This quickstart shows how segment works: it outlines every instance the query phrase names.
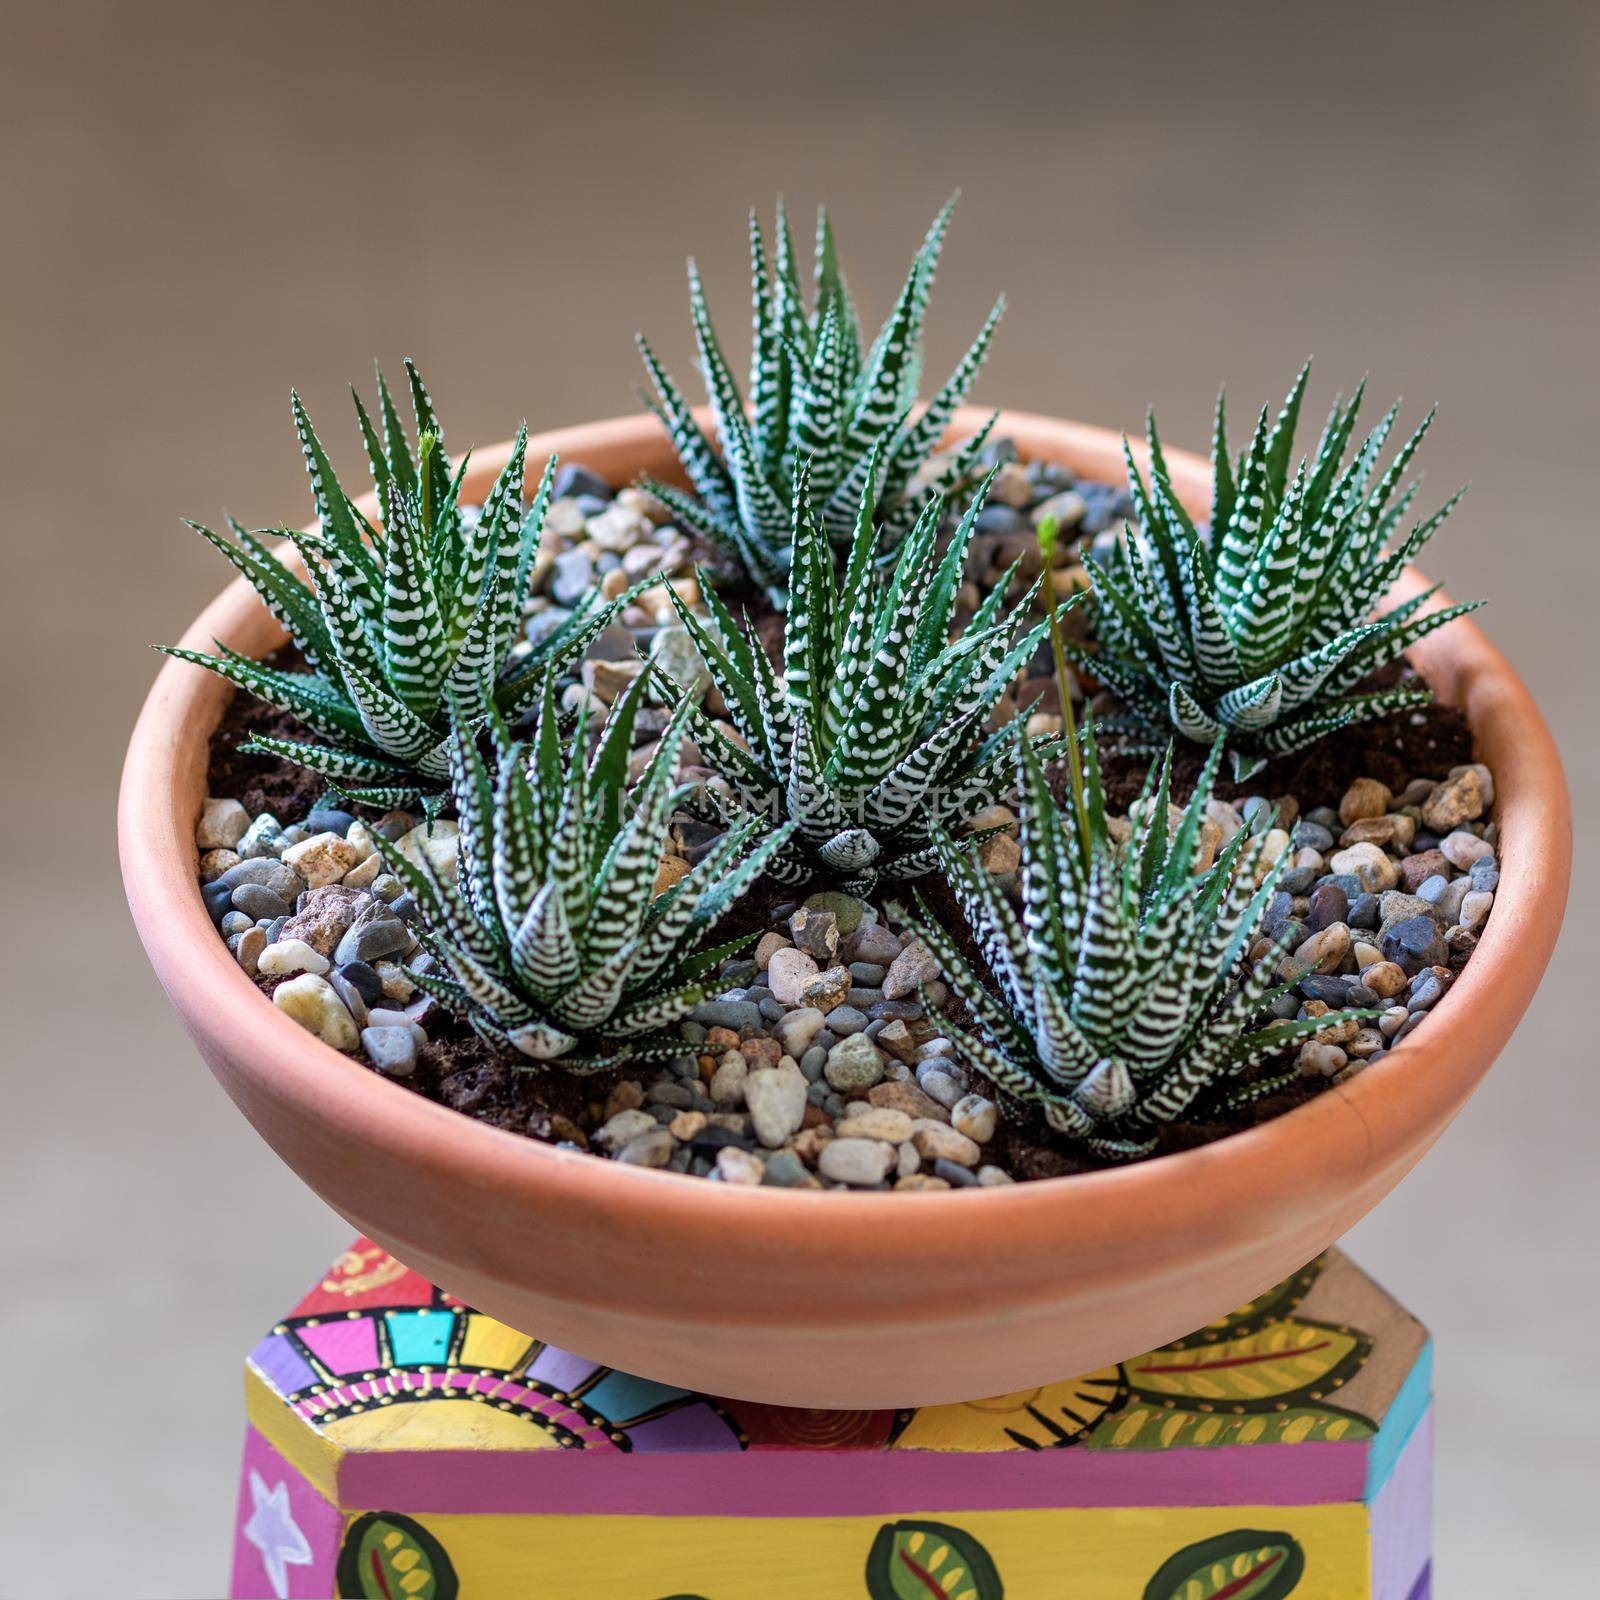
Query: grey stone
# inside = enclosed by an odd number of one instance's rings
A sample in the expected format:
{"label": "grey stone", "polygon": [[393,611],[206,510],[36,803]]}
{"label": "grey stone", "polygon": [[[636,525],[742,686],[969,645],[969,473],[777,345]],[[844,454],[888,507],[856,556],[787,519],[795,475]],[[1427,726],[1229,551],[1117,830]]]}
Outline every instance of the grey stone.
{"label": "grey stone", "polygon": [[870,1089],[883,1079],[883,1058],[875,1045],[860,1034],[842,1039],[830,1049],[825,1069],[825,1078],[834,1090],[845,1091]]}
{"label": "grey stone", "polygon": [[792,1150],[776,1150],[767,1158],[762,1179],[763,1185],[779,1187],[801,1187],[814,1184],[814,1180],[799,1156]]}
{"label": "grey stone", "polygon": [[843,1037],[863,1032],[868,1027],[868,1019],[864,1013],[847,1004],[835,1007],[827,1016],[827,1025],[836,1036]]}
{"label": "grey stone", "polygon": [[365,920],[358,920],[342,937],[335,951],[335,961],[339,964],[356,961],[371,963],[404,951],[411,942],[412,936],[402,921],[394,917],[375,916]]}
{"label": "grey stone", "polygon": [[764,1146],[775,1149],[800,1129],[806,1107],[807,1081],[801,1072],[791,1067],[766,1067],[750,1072],[744,1083],[744,1096],[754,1133]]}
{"label": "grey stone", "polygon": [[255,883],[243,883],[232,890],[231,901],[233,907],[258,921],[265,918],[287,917],[292,907],[278,894],[263,884]]}
{"label": "grey stone", "polygon": [[408,1077],[414,1072],[417,1062],[418,1043],[410,1029],[389,1027],[366,1027],[361,1034],[361,1041],[368,1057],[378,1071],[389,1077]]}
{"label": "grey stone", "polygon": [[844,1137],[835,1139],[824,1145],[818,1158],[818,1168],[822,1175],[832,1181],[858,1187],[869,1187],[883,1182],[897,1159],[894,1146],[874,1140]]}
{"label": "grey stone", "polygon": [[595,571],[590,555],[582,548],[572,548],[559,554],[555,560],[549,592],[559,606],[575,606],[595,584]]}
{"label": "grey stone", "polygon": [[690,1014],[690,1020],[707,1028],[726,1027],[738,1032],[744,1038],[760,1032],[762,1020],[758,1004],[742,1001],[708,1001],[696,1006]]}

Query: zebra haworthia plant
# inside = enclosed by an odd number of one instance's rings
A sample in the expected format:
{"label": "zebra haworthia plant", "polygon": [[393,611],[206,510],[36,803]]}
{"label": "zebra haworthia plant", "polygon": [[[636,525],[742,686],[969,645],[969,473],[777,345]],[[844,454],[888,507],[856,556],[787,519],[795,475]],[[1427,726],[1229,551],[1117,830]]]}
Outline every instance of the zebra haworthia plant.
{"label": "zebra haworthia plant", "polygon": [[1240,1074],[1299,1040],[1368,1013],[1349,1011],[1252,1027],[1261,1010],[1294,985],[1280,974],[1288,947],[1279,944],[1251,967],[1246,960],[1288,857],[1266,866],[1267,836],[1240,829],[1204,871],[1202,828],[1220,753],[1216,745],[1178,824],[1169,827],[1171,752],[1150,776],[1127,843],[1117,846],[1108,823],[1093,734],[1086,738],[1083,819],[1059,809],[1032,749],[1018,747],[1021,917],[996,882],[965,849],[943,840],[939,857],[1001,993],[991,993],[925,905],[912,923],[973,1015],[976,1032],[963,1034],[962,1046],[1003,1092],[1039,1106],[1050,1126],[1107,1160],[1128,1160],[1153,1153],[1161,1126],[1178,1120],[1204,1095],[1221,1111],[1239,1108],[1286,1085],[1295,1075],[1246,1082]]}
{"label": "zebra haworthia plant", "polygon": [[[460,501],[467,460],[452,466],[428,392],[410,361],[406,363],[417,442],[413,449],[387,384],[378,373],[376,421],[356,394],[356,410],[381,513],[381,526],[368,520],[343,489],[296,393],[291,403],[320,524],[317,534],[284,529],[253,533],[233,522],[234,539],[190,523],[243,574],[290,636],[306,663],[306,672],[270,668],[218,643],[218,655],[170,647],[167,652],[207,668],[305,723],[314,742],[257,736],[240,747],[247,752],[275,755],[316,772],[349,799],[388,807],[436,797],[447,779],[450,741],[446,701],[453,695],[469,720],[480,720],[491,704],[507,720],[522,718],[538,697],[546,666],[579,655],[623,602],[602,603],[594,592],[529,654],[512,664],[555,464],[550,460],[531,507],[524,507],[525,427],[480,509]],[[267,540],[289,538],[304,560],[310,587],[274,556]]]}
{"label": "zebra haworthia plant", "polygon": [[1294,441],[1310,363],[1300,373],[1275,421],[1263,407],[1249,443],[1235,461],[1230,457],[1223,398],[1218,396],[1212,457],[1213,493],[1209,533],[1198,531],[1174,490],[1152,416],[1149,426],[1149,482],[1127,454],[1128,473],[1140,527],[1127,533],[1108,567],[1088,559],[1099,651],[1075,657],[1121,698],[1133,725],[1149,736],[1174,730],[1201,744],[1225,739],[1237,779],[1247,778],[1272,757],[1293,753],[1338,728],[1430,700],[1423,686],[1362,687],[1425,635],[1483,602],[1469,602],[1425,613],[1433,589],[1374,617],[1372,612],[1459,500],[1459,494],[1394,540],[1420,485],[1404,476],[1433,419],[1431,411],[1380,472],[1380,461],[1399,409],[1393,406],[1346,460],[1365,386],[1334,403],[1314,455],[1290,470]]}
{"label": "zebra haworthia plant", "polygon": [[[690,729],[704,759],[727,784],[732,799],[709,787],[705,801],[735,825],[794,823],[794,836],[767,868],[781,883],[799,883],[820,869],[845,875],[847,889],[863,894],[881,876],[908,878],[930,869],[934,829],[953,827],[997,800],[1010,784],[1015,747],[1027,737],[1020,717],[983,733],[994,706],[1043,637],[1045,624],[1026,627],[1031,593],[1002,615],[1010,575],[995,587],[954,642],[949,634],[966,553],[993,474],[982,483],[941,559],[935,550],[945,502],[932,496],[902,545],[892,577],[885,579],[874,562],[882,538],[875,528],[875,467],[863,474],[847,566],[841,581],[803,462],[798,470],[792,507],[794,560],[779,675],[761,644],[737,624],[707,585],[708,623],[672,597],[720,692],[742,745],[726,737],[698,707],[690,707]],[[1054,736],[1034,736],[1042,752],[1056,749]]]}
{"label": "zebra haworthia plant", "polygon": [[385,844],[385,858],[418,900],[421,940],[444,971],[415,974],[417,983],[465,1017],[489,1043],[576,1070],[596,1069],[629,1057],[682,1053],[682,1039],[657,1035],[702,1000],[721,963],[746,941],[702,949],[706,935],[785,844],[786,829],[770,834],[750,848],[756,824],[729,831],[695,867],[661,893],[656,887],[665,836],[680,791],[675,779],[685,711],[676,713],[635,785],[626,784],[637,713],[647,682],[641,676],[617,702],[589,756],[584,715],[573,738],[562,734],[551,674],[541,687],[537,723],[530,742],[513,741],[492,707],[487,717],[495,760],[486,761],[463,716],[456,717],[450,744],[451,792],[459,822],[457,881],[444,882],[425,859],[418,866]]}
{"label": "zebra haworthia plant", "polygon": [[[951,374],[920,414],[912,416],[921,374],[921,345],[931,288],[955,201],[951,199],[930,227],[890,313],[869,349],[863,349],[860,321],[840,267],[828,213],[819,210],[812,305],[805,306],[790,226],[780,201],[772,262],[754,211],[749,224],[753,298],[752,350],[747,408],[712,323],[698,270],[689,266],[691,315],[718,445],[700,428],[680,391],[641,336],[638,344],[656,392],[649,404],[669,434],[693,494],[652,481],[648,486],[682,525],[734,560],[780,604],[790,560],[792,489],[801,464],[808,462],[819,522],[838,543],[849,543],[863,491],[874,492],[883,522],[883,550],[896,548],[917,519],[919,498],[907,493],[978,374],[1005,304],[1002,297]],[[931,487],[945,493],[971,476],[988,428],[955,453]]]}

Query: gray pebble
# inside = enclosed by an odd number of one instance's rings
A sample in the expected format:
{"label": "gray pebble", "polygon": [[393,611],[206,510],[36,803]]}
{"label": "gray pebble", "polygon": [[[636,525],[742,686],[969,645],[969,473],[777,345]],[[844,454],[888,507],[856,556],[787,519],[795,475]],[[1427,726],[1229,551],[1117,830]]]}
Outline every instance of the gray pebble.
{"label": "gray pebble", "polygon": [[334,953],[335,963],[340,965],[357,961],[371,963],[403,951],[410,942],[411,935],[402,922],[393,917],[374,917],[369,920],[358,920],[342,937]]}
{"label": "gray pebble", "polygon": [[663,1126],[652,1131],[641,1133],[632,1139],[617,1152],[615,1159],[622,1163],[659,1168],[667,1165],[677,1148],[677,1142]]}
{"label": "gray pebble", "polygon": [[258,921],[265,918],[288,917],[291,907],[281,896],[263,884],[246,882],[233,889],[231,899],[233,907]]}
{"label": "gray pebble", "polygon": [[1371,892],[1363,892],[1350,901],[1348,913],[1345,920],[1351,928],[1367,931],[1375,930],[1379,926],[1380,916],[1379,898]]}
{"label": "gray pebble", "polygon": [[868,1020],[864,1013],[849,1004],[836,1007],[827,1014],[827,1027],[836,1037],[844,1037],[865,1031],[868,1026]]}
{"label": "gray pebble", "polygon": [[772,1153],[767,1159],[762,1181],[766,1186],[787,1187],[797,1187],[807,1183],[811,1176],[799,1156],[793,1150],[781,1149]]}
{"label": "gray pebble", "polygon": [[701,1003],[690,1014],[690,1021],[708,1029],[712,1027],[726,1027],[738,1032],[743,1037],[753,1036],[761,1030],[762,1017],[758,1005],[743,1001],[710,1001]]}
{"label": "gray pebble", "polygon": [[359,1029],[366,1029],[369,1024],[369,1005],[362,993],[342,972],[335,970],[327,975],[328,981],[352,1017]]}
{"label": "gray pebble", "polygon": [[361,1038],[368,1057],[379,1071],[389,1077],[405,1077],[411,1075],[416,1066],[418,1045],[414,1034],[407,1028],[383,1027],[368,1027],[362,1031]]}
{"label": "gray pebble", "polygon": [[340,964],[338,974],[357,991],[368,1006],[379,1005],[384,999],[382,980],[369,964],[359,961]]}
{"label": "gray pebble", "polygon": [[670,1108],[687,1109],[694,1103],[694,1096],[691,1090],[682,1082],[663,1080],[652,1085],[645,1093],[645,1102]]}
{"label": "gray pebble", "polygon": [[1407,917],[1389,927],[1381,936],[1380,944],[1385,959],[1393,961],[1409,974],[1415,974],[1425,967],[1442,964],[1447,954],[1437,922],[1430,916]]}

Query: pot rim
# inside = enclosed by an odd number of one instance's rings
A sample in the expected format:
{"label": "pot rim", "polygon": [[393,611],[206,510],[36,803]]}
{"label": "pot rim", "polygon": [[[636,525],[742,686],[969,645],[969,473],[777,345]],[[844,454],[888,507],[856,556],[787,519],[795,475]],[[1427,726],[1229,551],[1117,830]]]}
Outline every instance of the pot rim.
{"label": "pot rim", "polygon": [[[886,1248],[871,1224],[915,1215],[929,1226],[895,1231],[893,1250],[935,1264],[947,1259],[944,1229],[959,1218],[1111,1257],[1130,1228],[1147,1233],[1152,1217],[1183,1238],[1249,1237],[1248,1209],[1273,1189],[1352,1191],[1415,1146],[1420,1128],[1441,1132],[1493,1063],[1534,994],[1556,941],[1570,873],[1571,817],[1566,782],[1552,736],[1514,670],[1473,621],[1458,618],[1414,647],[1410,657],[1444,701],[1467,711],[1477,755],[1494,771],[1502,869],[1494,909],[1472,959],[1423,1027],[1373,1066],[1284,1114],[1202,1146],[1100,1171],[948,1193],[846,1193],[721,1185],[566,1150],[486,1124],[430,1100],[324,1044],[274,1007],[237,964],[208,917],[199,893],[191,809],[206,786],[181,772],[174,729],[225,703],[230,687],[203,669],[169,657],[156,678],[130,740],[119,796],[119,845],[128,899],[151,963],[193,1035],[230,1028],[251,1043],[255,1088],[323,1120],[325,1136],[367,1143],[507,1205],[573,1205],[623,1214],[646,1206],[657,1234],[667,1229],[712,1251],[733,1230],[781,1222],[786,1249],[817,1265],[870,1261]],[[1071,457],[1085,475],[1119,479],[1123,439],[1109,430],[1024,412],[1000,411],[995,428],[1030,458]],[[530,460],[556,453],[596,465],[596,458],[665,462],[671,454],[655,419],[620,417],[529,437]],[[237,578],[192,623],[181,644],[203,650],[270,620],[244,578]],[[1189,452],[1166,450],[1181,498],[1202,505],[1209,494],[1209,465]],[[474,452],[472,479],[498,471],[508,443]],[[991,413],[964,406],[951,421],[950,437],[970,435]],[[1391,596],[1404,599],[1426,585],[1409,570]]]}

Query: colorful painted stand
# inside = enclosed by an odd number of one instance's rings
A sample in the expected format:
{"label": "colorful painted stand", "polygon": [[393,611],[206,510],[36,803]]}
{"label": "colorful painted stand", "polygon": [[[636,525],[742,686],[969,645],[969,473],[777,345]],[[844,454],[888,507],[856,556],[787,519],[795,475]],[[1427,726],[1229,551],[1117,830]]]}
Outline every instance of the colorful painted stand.
{"label": "colorful painted stand", "polygon": [[254,1350],[245,1369],[248,1415],[232,1583],[234,1597],[362,1596],[388,1600],[852,1600],[1421,1600],[1430,1593],[1431,1349],[1425,1329],[1337,1251],[1223,1320],[1147,1356],[1034,1391],[908,1412],[813,1412],[709,1398],[605,1368],[522,1335],[462,1305],[362,1239]]}

